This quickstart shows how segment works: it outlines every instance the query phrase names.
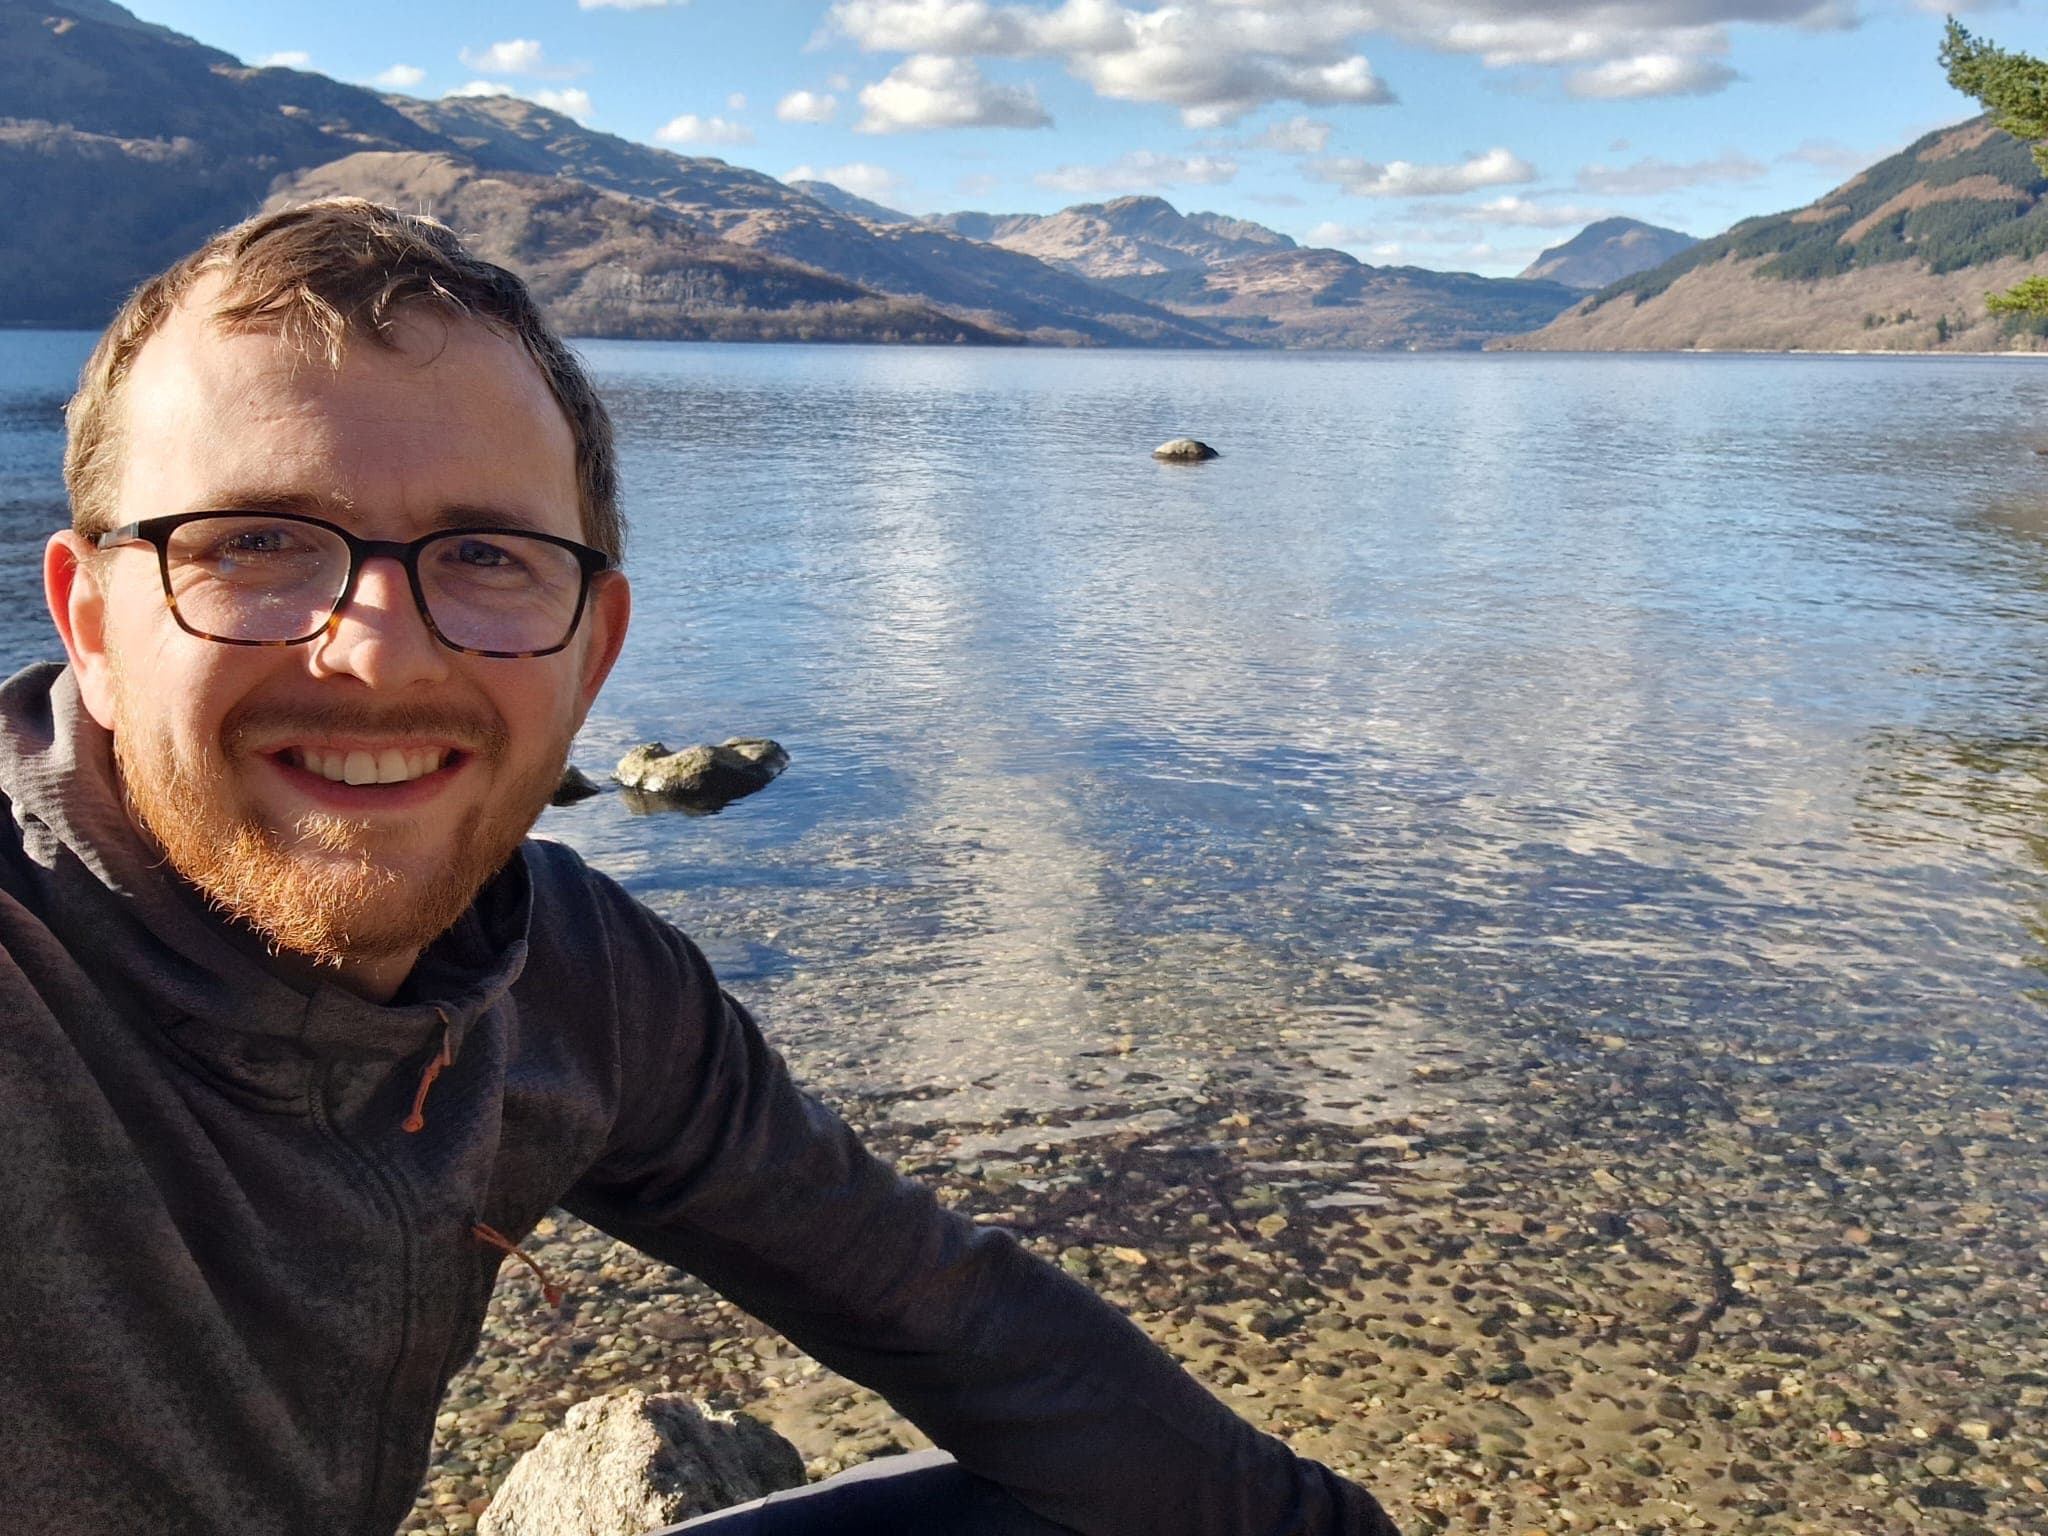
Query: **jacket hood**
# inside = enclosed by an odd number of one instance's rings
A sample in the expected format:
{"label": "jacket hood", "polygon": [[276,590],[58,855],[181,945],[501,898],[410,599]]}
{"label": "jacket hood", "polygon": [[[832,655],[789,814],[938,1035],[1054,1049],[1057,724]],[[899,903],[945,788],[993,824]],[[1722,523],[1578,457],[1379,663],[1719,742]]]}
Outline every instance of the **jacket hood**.
{"label": "jacket hood", "polygon": [[0,782],[39,891],[12,893],[41,913],[75,960],[103,986],[116,985],[169,1027],[211,1035],[265,1036],[314,1056],[397,1059],[440,1039],[452,1059],[468,1029],[509,990],[525,964],[533,889],[522,854],[493,879],[457,924],[428,948],[391,1004],[375,1004],[330,983],[294,983],[268,965],[262,936],[220,915],[181,877],[128,815],[114,766],[111,736],[87,712],[70,668],[47,663],[27,668],[0,686]]}

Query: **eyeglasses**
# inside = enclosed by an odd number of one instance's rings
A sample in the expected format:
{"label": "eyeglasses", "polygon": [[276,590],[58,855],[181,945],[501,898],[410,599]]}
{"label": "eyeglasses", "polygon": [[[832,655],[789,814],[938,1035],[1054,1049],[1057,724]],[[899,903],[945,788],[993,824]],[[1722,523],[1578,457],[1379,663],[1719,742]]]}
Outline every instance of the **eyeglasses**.
{"label": "eyeglasses", "polygon": [[365,560],[385,556],[403,565],[422,618],[435,638],[456,652],[517,660],[548,655],[565,648],[577,628],[593,576],[617,568],[614,559],[593,547],[550,535],[505,528],[463,528],[430,534],[409,542],[363,539],[332,523],[296,514],[201,510],[143,520],[100,534],[95,543],[102,550],[140,541],[155,547],[168,604],[179,627],[197,637],[234,645],[279,646],[307,643],[322,634],[353,595]]}

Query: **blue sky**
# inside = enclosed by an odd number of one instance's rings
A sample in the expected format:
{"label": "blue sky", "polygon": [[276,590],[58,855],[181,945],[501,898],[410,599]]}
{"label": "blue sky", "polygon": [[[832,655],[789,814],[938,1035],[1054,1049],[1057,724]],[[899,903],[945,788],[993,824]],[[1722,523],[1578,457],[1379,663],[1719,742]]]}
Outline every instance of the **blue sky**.
{"label": "blue sky", "polygon": [[434,7],[414,1],[137,0],[136,12],[238,55],[429,96],[496,87],[559,106],[596,128],[771,173],[822,177],[906,211],[1040,212],[1127,193],[1159,193],[1179,207],[1232,213],[1372,261],[1508,275],[1594,218],[1620,213],[1710,236],[1741,217],[1801,205],[1923,132],[1976,110],[1946,85],[1935,58],[1945,10],[2001,45],[2048,56],[2048,6],[1988,0],[1378,0],[566,0],[501,0],[489,7]]}

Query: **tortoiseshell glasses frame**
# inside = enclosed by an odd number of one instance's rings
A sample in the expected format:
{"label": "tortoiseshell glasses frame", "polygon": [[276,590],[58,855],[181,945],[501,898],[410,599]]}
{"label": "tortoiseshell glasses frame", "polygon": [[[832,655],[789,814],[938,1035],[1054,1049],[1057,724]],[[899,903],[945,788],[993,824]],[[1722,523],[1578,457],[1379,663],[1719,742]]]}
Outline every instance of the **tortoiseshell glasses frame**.
{"label": "tortoiseshell glasses frame", "polygon": [[[404,568],[415,604],[428,630],[440,644],[459,653],[501,659],[529,659],[554,654],[569,645],[584,613],[593,577],[619,569],[618,561],[596,548],[565,538],[516,527],[486,526],[446,528],[406,542],[362,538],[330,521],[295,513],[267,512],[244,508],[224,508],[160,516],[120,526],[95,537],[95,548],[107,550],[132,543],[147,543],[155,549],[166,602],[181,630],[196,637],[224,644],[253,647],[281,647],[308,643],[326,633],[353,597],[365,561],[378,557],[394,559]],[[309,631],[287,637],[222,634],[193,622],[179,607],[172,571],[172,539],[178,530],[203,520],[246,519],[253,526],[289,525],[318,530],[347,551],[347,566],[330,605]],[[557,639],[546,645],[509,649],[466,644],[451,637],[436,620],[420,572],[421,553],[448,540],[514,539],[559,550],[574,559],[578,580],[575,600]]]}

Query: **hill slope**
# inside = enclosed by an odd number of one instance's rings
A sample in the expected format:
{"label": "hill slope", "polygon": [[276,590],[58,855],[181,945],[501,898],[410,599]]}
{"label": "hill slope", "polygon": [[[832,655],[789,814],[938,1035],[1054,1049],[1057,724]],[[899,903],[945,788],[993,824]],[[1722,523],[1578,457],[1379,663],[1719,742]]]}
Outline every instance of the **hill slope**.
{"label": "hill slope", "polygon": [[[1023,337],[1062,344],[1235,345],[1219,333],[1029,258],[924,229],[876,230],[760,173],[628,142],[526,102],[503,98],[426,101],[380,94],[301,71],[247,68],[228,54],[137,19],[108,0],[0,0],[0,207],[0,323],[98,326],[136,282],[261,204],[275,181],[360,153],[440,155],[480,171],[564,178],[667,210],[701,235],[758,252],[744,294],[768,293],[765,276],[777,262],[811,270],[782,272],[772,291],[790,295],[825,275],[904,305],[843,307],[838,318],[876,317],[870,340],[909,333]],[[760,335],[785,335],[786,317],[764,322]],[[727,317],[737,337],[744,305]],[[636,308],[635,335],[652,311]],[[666,242],[680,226],[660,224]]]}
{"label": "hill slope", "polygon": [[1646,269],[1660,265],[1700,242],[1695,236],[1628,218],[1611,218],[1592,223],[1569,240],[1543,251],[1519,276],[1529,280],[1548,279],[1577,289],[1598,290]]}
{"label": "hill slope", "polygon": [[272,209],[319,197],[351,194],[427,213],[463,231],[472,249],[489,261],[520,271],[557,326],[575,335],[653,339],[858,340],[985,343],[1019,339],[974,325],[918,301],[884,296],[839,278],[701,233],[679,215],[656,204],[568,179],[505,171],[485,172],[448,154],[363,152],[283,178],[265,206]]}
{"label": "hill slope", "polygon": [[840,213],[873,223],[890,224],[907,224],[921,222],[913,216],[862,197],[830,182],[815,180],[799,179],[786,182],[789,186]]}
{"label": "hill slope", "polygon": [[1050,216],[957,213],[929,221],[973,239],[1032,256],[1256,346],[1391,349],[1468,348],[1542,324],[1573,302],[1577,291],[1554,282],[1488,278],[1416,268],[1373,268],[1340,251],[1299,247],[1290,237],[1257,224],[1213,213],[1182,214],[1158,197],[1125,197],[1105,203],[1077,205]]}
{"label": "hill slope", "polygon": [[1252,222],[1201,212],[1184,215],[1160,197],[1132,196],[1096,204],[1075,205],[1050,216],[965,213],[942,216],[927,222],[972,238],[1029,255],[1089,278],[1109,278],[1206,269],[1240,257],[1296,247],[1293,239]]}
{"label": "hill slope", "polygon": [[2042,268],[2048,249],[2048,184],[2025,147],[1981,117],[1925,136],[1802,209],[1745,221],[1666,262],[1600,290],[1539,331],[1498,344],[1516,349],[1987,350],[2040,345],[2039,333],[2014,334],[1985,311],[1984,296]]}
{"label": "hill slope", "polygon": [[1210,325],[1267,346],[1388,350],[1476,348],[1493,339],[1540,324],[1574,302],[1576,291],[1552,282],[1496,279],[1410,267],[1374,268],[1341,251],[1314,248],[1280,251],[1244,258],[1201,271],[1115,279],[1111,285],[1175,311],[1199,316]]}

